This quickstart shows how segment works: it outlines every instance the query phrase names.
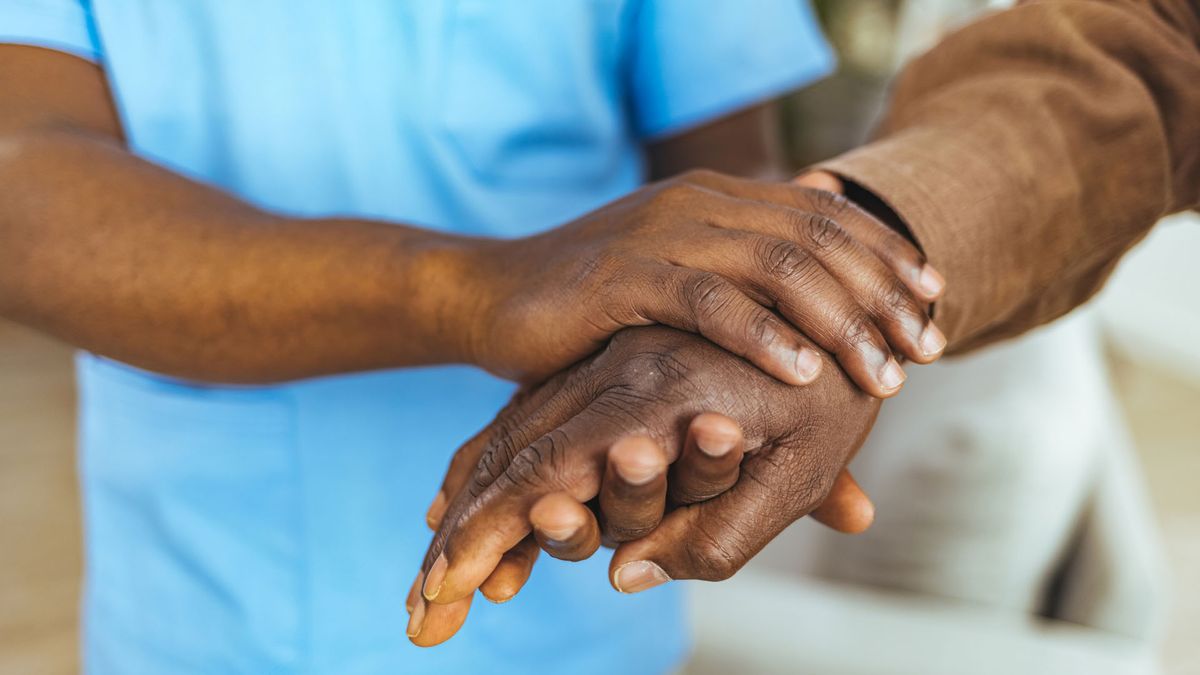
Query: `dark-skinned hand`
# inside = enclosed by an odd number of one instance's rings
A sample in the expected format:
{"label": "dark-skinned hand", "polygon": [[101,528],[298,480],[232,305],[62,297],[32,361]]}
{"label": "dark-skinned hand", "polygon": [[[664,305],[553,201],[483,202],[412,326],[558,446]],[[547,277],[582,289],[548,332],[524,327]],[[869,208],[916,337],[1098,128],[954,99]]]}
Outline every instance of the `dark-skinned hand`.
{"label": "dark-skinned hand", "polygon": [[911,242],[834,191],[793,183],[745,180],[699,170],[646,187],[563,226],[529,238],[480,243],[474,271],[485,280],[472,342],[472,361],[500,375],[525,382],[537,381],[601,348],[610,335],[623,328],[656,323],[698,333],[788,384],[806,384],[816,379],[822,360],[802,335],[832,355],[862,390],[880,398],[896,394],[905,376],[894,355],[924,364],[939,358],[945,339],[928,317],[924,307],[941,293],[943,282]]}
{"label": "dark-skinned hand", "polygon": [[[578,561],[590,557],[601,544],[611,547],[646,536],[657,526],[665,513],[679,506],[706,501],[726,491],[737,482],[744,453],[744,437],[736,421],[717,413],[702,413],[689,424],[684,445],[674,463],[668,464],[668,456],[651,437],[632,435],[618,441],[610,448],[599,496],[586,506],[564,492],[553,492],[539,499],[529,512],[532,535],[506,554],[479,590],[491,602],[502,603],[512,599],[528,579],[540,549],[561,560]],[[862,533],[873,523],[874,507],[846,469],[842,471],[826,499],[809,516],[833,529],[848,534]],[[610,575],[618,591],[635,593],[663,582],[666,577],[640,574],[647,569],[633,563]],[[477,461],[484,444],[466,445],[442,487],[444,494],[456,494],[470,476],[468,461]],[[443,502],[426,515],[430,528],[437,531]],[[419,594],[415,587],[408,603],[410,613]]]}
{"label": "dark-skinned hand", "polygon": [[[655,580],[696,578],[713,580],[728,578],[787,525],[820,506],[836,484],[852,487],[852,482],[837,478],[873,423],[880,401],[861,392],[837,367],[808,388],[787,386],[702,338],[663,327],[621,330],[603,351],[515,400],[490,427],[460,451],[451,474],[468,467],[467,478],[447,506],[431,509],[439,526],[409,600],[413,609],[408,632],[415,644],[436,645],[453,635],[465,619],[475,590],[486,585],[489,596],[504,600],[519,588],[539,547],[529,520],[540,519],[543,526],[572,499],[577,505],[596,498],[605,501],[605,476],[626,446],[652,444],[663,451],[664,467],[685,444],[689,428],[702,412],[720,413],[741,425],[745,454],[734,486],[708,500],[674,509],[647,535],[620,546],[614,557],[613,584],[629,592]],[[563,557],[590,553],[602,527],[614,541],[642,534],[658,514],[628,513],[620,523],[591,526],[586,519],[577,528],[540,529],[545,548]],[[639,488],[658,491],[662,472],[649,470],[627,482],[637,483],[652,474]],[[723,486],[693,479],[694,498]],[[623,502],[644,506],[647,500],[626,498]]]}
{"label": "dark-skinned hand", "polygon": [[[530,523],[537,546],[554,557],[570,561],[585,560],[596,551],[598,542],[609,547],[641,538],[655,529],[666,512],[681,505],[695,504],[717,496],[736,484],[744,454],[744,439],[738,422],[718,413],[703,413],[691,421],[683,447],[675,453],[677,460],[668,465],[669,455],[650,437],[634,435],[623,438],[610,448],[599,497],[586,506],[560,491],[541,498],[530,511]],[[874,507],[846,469],[842,471],[828,497],[809,516],[842,533],[860,533],[872,525]],[[539,550],[526,539],[513,554],[507,554],[480,590],[492,602],[505,602],[513,597],[528,579]],[[634,561],[615,566],[610,577],[615,588],[623,592],[637,592],[664,582],[668,577],[659,568]],[[836,176],[820,171],[803,174],[795,183],[842,194],[844,186]],[[469,476],[467,468],[461,465],[447,475],[441,492],[454,495]],[[436,531],[440,512],[430,511],[430,527]]]}

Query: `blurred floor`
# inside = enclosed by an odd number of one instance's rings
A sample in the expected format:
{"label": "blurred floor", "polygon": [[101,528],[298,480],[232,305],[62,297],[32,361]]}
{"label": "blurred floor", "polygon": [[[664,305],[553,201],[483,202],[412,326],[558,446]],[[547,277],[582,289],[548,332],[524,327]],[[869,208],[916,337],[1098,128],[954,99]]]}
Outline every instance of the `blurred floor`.
{"label": "blurred floor", "polygon": [[[77,492],[73,466],[73,399],[70,349],[0,321],[0,675],[57,675],[77,672],[76,607],[81,550]],[[1200,622],[1200,494],[1195,479],[1200,471],[1200,387],[1169,375],[1117,360],[1114,375],[1145,465],[1173,570],[1176,603],[1164,661],[1168,674],[1200,673],[1200,644],[1193,639]]]}
{"label": "blurred floor", "polygon": [[81,549],[77,486],[74,470],[73,375],[69,348],[0,321],[0,675],[68,674],[77,672],[76,623]]}

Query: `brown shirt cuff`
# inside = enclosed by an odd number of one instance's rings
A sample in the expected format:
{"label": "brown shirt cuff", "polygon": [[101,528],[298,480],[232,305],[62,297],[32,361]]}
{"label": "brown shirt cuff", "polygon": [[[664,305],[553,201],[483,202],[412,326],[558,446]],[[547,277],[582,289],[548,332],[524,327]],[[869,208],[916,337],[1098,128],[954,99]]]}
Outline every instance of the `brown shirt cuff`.
{"label": "brown shirt cuff", "polygon": [[[1015,271],[1010,261],[1005,259],[1005,247],[989,246],[989,239],[1003,234],[988,226],[994,221],[995,201],[999,195],[1012,194],[1013,186],[1004,186],[1005,176],[982,165],[984,155],[972,149],[952,135],[917,128],[905,131],[850,152],[815,167],[854,182],[883,201],[902,220],[932,266],[947,278],[946,294],[937,304],[937,322],[955,348],[985,329],[995,315],[975,310],[982,305],[993,306],[1002,290],[1020,295],[1021,291],[1013,286],[1024,283],[1021,279],[999,280]],[[978,254],[989,249],[995,256]]]}

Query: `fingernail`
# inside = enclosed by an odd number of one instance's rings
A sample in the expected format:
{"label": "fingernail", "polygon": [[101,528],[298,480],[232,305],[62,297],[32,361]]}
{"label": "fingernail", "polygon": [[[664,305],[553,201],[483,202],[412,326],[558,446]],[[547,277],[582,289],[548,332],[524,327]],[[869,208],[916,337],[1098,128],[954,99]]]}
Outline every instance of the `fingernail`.
{"label": "fingernail", "polygon": [[578,530],[580,526],[577,524],[564,524],[556,528],[552,527],[538,527],[539,532],[546,538],[555,542],[566,542],[570,540]]}
{"label": "fingernail", "polygon": [[945,286],[945,280],[943,276],[931,266],[927,264],[924,265],[920,274],[918,282],[920,287],[925,294],[930,297],[935,297],[941,294]]}
{"label": "fingernail", "polygon": [[879,373],[880,383],[884,390],[890,392],[899,388],[905,380],[906,376],[904,372],[894,358],[889,358],[888,361]]}
{"label": "fingernail", "polygon": [[420,571],[414,581],[406,600],[406,611],[411,615],[417,603],[421,596],[424,577],[424,573]]}
{"label": "fingernail", "polygon": [[439,525],[445,511],[447,499],[444,491],[439,490],[434,500],[428,510],[426,516],[427,525],[432,529],[436,529]]}
{"label": "fingernail", "polygon": [[624,462],[614,462],[616,471],[620,478],[630,485],[639,486],[647,484],[661,474],[664,469],[663,465],[650,461]]}
{"label": "fingernail", "polygon": [[712,437],[708,437],[697,435],[696,440],[697,447],[705,454],[712,457],[721,457],[728,453],[738,444],[736,439],[723,436]]}
{"label": "fingernail", "polygon": [[815,380],[820,371],[822,365],[822,361],[819,355],[813,350],[806,348],[800,348],[796,352],[794,364],[794,371],[802,383],[807,384]]}
{"label": "fingernail", "polygon": [[629,594],[636,593],[661,585],[671,580],[669,576],[656,564],[650,561],[643,560],[626,563],[618,568],[614,576],[616,586],[618,591]]}
{"label": "fingernail", "polygon": [[941,353],[945,347],[947,342],[945,337],[938,327],[931,322],[925,328],[920,338],[920,346],[924,355],[928,357],[931,357]]}
{"label": "fingernail", "polygon": [[417,603],[411,615],[406,629],[406,633],[409,638],[416,638],[419,634],[422,628],[426,610],[424,601]]}
{"label": "fingernail", "polygon": [[424,583],[422,593],[425,599],[432,601],[436,599],[442,587],[448,566],[448,562],[444,553],[438,555],[438,557],[430,569]]}

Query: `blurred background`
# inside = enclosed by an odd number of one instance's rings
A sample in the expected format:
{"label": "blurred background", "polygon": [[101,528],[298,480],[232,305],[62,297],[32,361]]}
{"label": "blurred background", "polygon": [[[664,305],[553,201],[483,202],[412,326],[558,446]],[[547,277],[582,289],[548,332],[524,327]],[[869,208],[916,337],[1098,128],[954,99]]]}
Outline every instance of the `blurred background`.
{"label": "blurred background", "polygon": [[[1200,488],[1200,302],[1200,268],[1189,263],[1200,254],[1200,223],[1191,215],[1163,225],[1127,259],[1100,298],[1064,322],[998,348],[914,373],[901,400],[891,404],[854,467],[879,506],[878,525],[865,537],[836,538],[800,522],[730,583],[693,585],[692,613],[697,629],[697,652],[686,673],[1199,673],[1200,665]],[[17,326],[0,323],[0,675],[77,673],[76,625],[82,545],[74,462],[74,391],[70,349]],[[798,168],[861,143],[886,96],[886,83],[901,62],[935,42],[944,31],[999,3],[970,0],[859,0],[815,3],[842,59],[838,74],[786,101],[784,123],[789,150]],[[906,421],[908,410],[923,411],[920,427]]]}

